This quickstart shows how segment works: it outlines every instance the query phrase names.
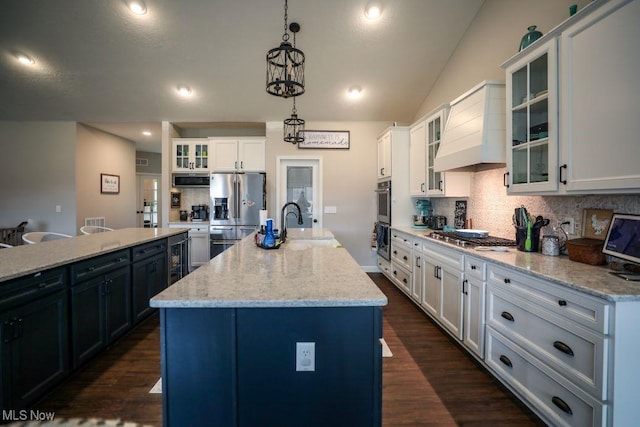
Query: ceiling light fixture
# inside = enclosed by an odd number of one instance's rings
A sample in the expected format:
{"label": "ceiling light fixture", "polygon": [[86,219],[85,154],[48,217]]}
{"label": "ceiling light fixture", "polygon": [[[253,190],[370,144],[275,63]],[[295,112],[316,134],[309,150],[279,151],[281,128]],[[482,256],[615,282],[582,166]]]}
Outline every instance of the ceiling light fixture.
{"label": "ceiling light fixture", "polygon": [[379,18],[382,12],[382,7],[380,3],[376,2],[372,2],[368,4],[367,5],[364,12],[366,18],[372,20]]}
{"label": "ceiling light fixture", "polygon": [[349,98],[354,99],[359,98],[361,94],[362,90],[359,86],[353,86],[348,90],[348,94]]}
{"label": "ceiling light fixture", "polygon": [[134,13],[138,15],[145,15],[147,12],[146,4],[141,0],[133,0],[135,1],[130,1],[128,4],[129,9]]}
{"label": "ceiling light fixture", "polygon": [[183,85],[181,85],[177,87],[177,89],[178,93],[182,96],[190,96],[192,93],[192,91],[190,87]]}
{"label": "ceiling light fixture", "polygon": [[23,53],[18,53],[15,55],[17,60],[21,63],[27,65],[31,65],[35,64],[35,60],[28,55]]}
{"label": "ceiling light fixture", "polygon": [[152,132],[148,131],[144,131],[141,133],[145,136],[151,136],[152,134]]}
{"label": "ceiling light fixture", "polygon": [[[282,41],[279,46],[268,51],[266,57],[267,66],[266,81],[266,91],[275,96],[286,98],[298,96],[305,92],[304,81],[304,70],[305,56],[303,52],[295,47],[295,34],[300,31],[300,24],[293,22],[287,28],[288,10],[288,5],[287,0],[285,0],[284,13],[284,33],[282,37]],[[294,34],[294,45],[290,43],[288,29]]]}
{"label": "ceiling light fixture", "polygon": [[304,134],[303,134],[305,122],[304,120],[299,118],[297,114],[296,105],[296,99],[294,96],[293,101],[293,106],[292,113],[290,118],[284,120],[284,141],[294,144],[300,143],[304,141]]}

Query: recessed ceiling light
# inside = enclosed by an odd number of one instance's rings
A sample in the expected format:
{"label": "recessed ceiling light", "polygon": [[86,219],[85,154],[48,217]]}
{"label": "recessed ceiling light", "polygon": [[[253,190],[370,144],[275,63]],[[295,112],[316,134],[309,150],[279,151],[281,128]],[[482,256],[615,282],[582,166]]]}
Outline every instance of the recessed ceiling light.
{"label": "recessed ceiling light", "polygon": [[31,65],[35,64],[35,60],[28,55],[23,53],[17,53],[16,55],[16,59],[23,64],[27,65]]}
{"label": "recessed ceiling light", "polygon": [[147,13],[147,11],[146,4],[141,0],[133,0],[128,3],[128,6],[130,10],[134,13],[138,15],[143,15]]}
{"label": "recessed ceiling light", "polygon": [[192,93],[192,91],[190,87],[183,85],[181,85],[177,87],[177,89],[178,93],[182,96],[190,96]]}
{"label": "recessed ceiling light", "polygon": [[150,136],[153,134],[149,131],[146,131],[146,130],[141,133],[145,136]]}
{"label": "recessed ceiling light", "polygon": [[364,12],[366,18],[372,20],[379,18],[382,12],[382,7],[380,3],[376,2],[372,2],[368,4],[367,5]]}
{"label": "recessed ceiling light", "polygon": [[358,86],[354,86],[350,88],[349,87],[348,94],[349,98],[354,99],[356,99],[360,97],[362,92],[362,89]]}

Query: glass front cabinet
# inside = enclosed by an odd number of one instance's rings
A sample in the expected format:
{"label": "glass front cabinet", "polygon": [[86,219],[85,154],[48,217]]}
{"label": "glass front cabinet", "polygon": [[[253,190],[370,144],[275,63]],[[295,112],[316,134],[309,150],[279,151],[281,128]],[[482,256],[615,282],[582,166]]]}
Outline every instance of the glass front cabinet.
{"label": "glass front cabinet", "polygon": [[558,190],[558,154],[557,41],[553,39],[539,46],[531,46],[531,51],[522,55],[518,55],[503,65],[506,69],[507,109],[507,172],[505,176],[505,183],[508,193],[544,192]]}
{"label": "glass front cabinet", "polygon": [[173,140],[173,171],[201,171],[205,172],[209,170],[208,155],[209,157],[209,143],[208,139],[203,139],[199,138],[191,139],[180,138]]}

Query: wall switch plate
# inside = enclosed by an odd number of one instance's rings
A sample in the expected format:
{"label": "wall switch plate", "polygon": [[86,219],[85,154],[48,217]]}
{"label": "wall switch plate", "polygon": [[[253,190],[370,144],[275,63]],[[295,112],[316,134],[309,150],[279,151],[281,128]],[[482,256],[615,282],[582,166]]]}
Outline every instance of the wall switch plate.
{"label": "wall switch plate", "polygon": [[61,205],[56,205],[55,208],[56,213],[60,213],[61,211]]}
{"label": "wall switch plate", "polygon": [[337,207],[335,206],[325,206],[324,209],[324,213],[327,214],[336,214],[337,212]]}
{"label": "wall switch plate", "polygon": [[296,342],[296,371],[315,371],[315,342]]}
{"label": "wall switch plate", "polygon": [[573,218],[566,218],[562,220],[562,223],[567,223],[562,226],[569,235],[574,235],[576,234],[575,225],[575,219]]}

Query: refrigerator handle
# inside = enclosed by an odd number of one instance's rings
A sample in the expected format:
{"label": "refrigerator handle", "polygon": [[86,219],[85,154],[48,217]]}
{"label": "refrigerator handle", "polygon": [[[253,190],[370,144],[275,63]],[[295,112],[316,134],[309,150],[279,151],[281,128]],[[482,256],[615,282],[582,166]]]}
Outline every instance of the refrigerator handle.
{"label": "refrigerator handle", "polygon": [[236,219],[240,219],[241,205],[241,192],[240,194],[241,181],[240,177],[237,175],[235,176],[235,180],[236,202],[236,208],[235,217]]}

